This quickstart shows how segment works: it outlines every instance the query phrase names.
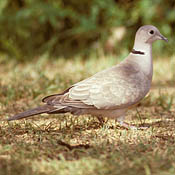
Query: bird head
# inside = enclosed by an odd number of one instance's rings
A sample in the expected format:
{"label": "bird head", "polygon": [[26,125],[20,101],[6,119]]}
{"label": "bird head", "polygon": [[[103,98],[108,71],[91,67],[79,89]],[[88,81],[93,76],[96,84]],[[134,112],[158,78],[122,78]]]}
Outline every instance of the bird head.
{"label": "bird head", "polygon": [[141,27],[140,27],[137,32],[136,35],[136,40],[143,43],[152,44],[154,41],[159,40],[163,40],[167,42],[168,42],[168,39],[162,35],[158,29],[154,26],[150,25],[145,25]]}

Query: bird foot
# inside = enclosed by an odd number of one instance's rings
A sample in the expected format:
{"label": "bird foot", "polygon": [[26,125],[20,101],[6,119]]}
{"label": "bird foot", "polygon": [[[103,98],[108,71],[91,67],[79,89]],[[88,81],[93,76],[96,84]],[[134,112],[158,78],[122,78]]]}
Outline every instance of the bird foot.
{"label": "bird foot", "polygon": [[144,130],[149,128],[150,127],[144,126],[139,126],[131,125],[125,122],[121,121],[119,123],[121,127],[124,127],[125,129],[136,130]]}
{"label": "bird foot", "polygon": [[102,117],[97,117],[98,120],[100,124],[100,126],[103,126],[105,122],[104,118]]}

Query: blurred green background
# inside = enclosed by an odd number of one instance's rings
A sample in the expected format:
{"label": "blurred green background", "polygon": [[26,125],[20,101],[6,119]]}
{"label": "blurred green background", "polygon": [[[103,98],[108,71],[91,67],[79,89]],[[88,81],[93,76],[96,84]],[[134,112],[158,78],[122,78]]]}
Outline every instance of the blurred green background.
{"label": "blurred green background", "polygon": [[152,1],[148,0],[77,0],[0,0],[0,52],[1,58],[6,57],[13,59],[17,59],[20,61],[36,59],[39,56],[46,55],[53,58],[63,57],[68,58],[72,58],[79,55],[85,58],[93,53],[97,54],[102,51],[106,54],[113,54],[120,55],[128,53],[132,46],[136,30],[142,25],[149,24],[155,25],[169,40],[168,46],[161,42],[156,42],[154,46],[154,52],[158,55],[172,55],[174,50],[175,42],[174,38],[175,18],[175,1],[169,0],[156,0]]}

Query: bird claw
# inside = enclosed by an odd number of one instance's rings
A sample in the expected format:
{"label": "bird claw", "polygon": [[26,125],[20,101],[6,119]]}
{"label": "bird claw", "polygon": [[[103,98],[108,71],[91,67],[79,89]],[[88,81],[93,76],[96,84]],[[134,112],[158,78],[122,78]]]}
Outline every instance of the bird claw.
{"label": "bird claw", "polygon": [[131,125],[125,122],[121,121],[119,123],[121,127],[124,127],[125,129],[136,130],[144,130],[150,128],[146,126],[137,126],[139,127],[132,125]]}

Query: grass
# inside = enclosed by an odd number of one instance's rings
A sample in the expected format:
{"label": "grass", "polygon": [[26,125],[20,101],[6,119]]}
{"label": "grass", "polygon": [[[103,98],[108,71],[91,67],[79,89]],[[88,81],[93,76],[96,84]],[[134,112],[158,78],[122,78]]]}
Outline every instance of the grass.
{"label": "grass", "polygon": [[[154,78],[152,88],[149,94],[135,109],[131,109],[127,115],[127,122],[131,124],[150,126],[145,130],[128,130],[119,126],[115,121],[105,119],[105,123],[102,127],[94,116],[72,116],[68,114],[64,115],[42,115],[33,117],[29,119],[11,122],[0,122],[0,175],[45,175],[49,174],[54,175],[127,175],[175,175],[175,169],[175,102],[174,98],[175,94],[175,56],[165,59],[158,59],[154,60]],[[0,118],[2,119],[27,109],[41,104],[41,98],[47,95],[60,92],[72,84],[81,80],[107,67],[114,65],[118,60],[113,57],[107,57],[103,56],[99,59],[90,59],[83,61],[79,58],[72,60],[63,60],[65,59],[52,60],[42,57],[33,62],[19,63],[13,61],[0,63],[0,92],[1,96],[0,101]]]}

